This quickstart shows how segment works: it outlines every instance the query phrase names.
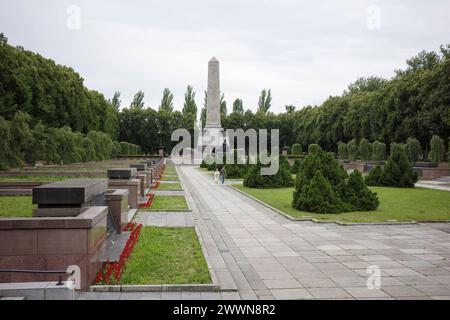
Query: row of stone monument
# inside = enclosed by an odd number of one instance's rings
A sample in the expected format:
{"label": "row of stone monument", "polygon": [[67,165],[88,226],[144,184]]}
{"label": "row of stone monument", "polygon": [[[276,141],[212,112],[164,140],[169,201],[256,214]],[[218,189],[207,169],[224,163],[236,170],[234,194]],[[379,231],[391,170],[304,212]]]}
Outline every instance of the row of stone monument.
{"label": "row of stone monument", "polygon": [[114,236],[120,235],[124,226],[132,219],[140,203],[146,202],[146,193],[161,175],[164,167],[164,159],[149,159],[139,163],[131,164],[129,168],[112,168],[107,171],[107,179],[69,179],[50,183],[33,188],[32,193],[33,203],[37,205],[32,218],[0,218],[0,266],[4,269],[12,270],[15,272],[0,272],[0,282],[34,282],[55,280],[55,275],[39,273],[21,272],[33,270],[40,271],[63,270],[72,265],[79,266],[81,273],[81,289],[87,290],[106,259],[105,251],[109,244],[113,243]]}

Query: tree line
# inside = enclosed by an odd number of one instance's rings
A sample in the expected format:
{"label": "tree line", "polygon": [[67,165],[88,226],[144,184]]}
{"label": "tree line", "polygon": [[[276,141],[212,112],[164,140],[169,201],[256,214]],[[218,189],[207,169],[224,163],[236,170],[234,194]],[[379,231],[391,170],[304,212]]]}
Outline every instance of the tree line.
{"label": "tree line", "polygon": [[26,163],[32,164],[39,159],[52,163],[67,163],[107,159],[123,153],[140,153],[139,147],[130,143],[116,141],[119,131],[117,101],[108,101],[101,93],[86,88],[80,75],[71,68],[57,64],[53,61],[30,51],[26,51],[22,46],[9,46],[7,37],[0,33],[0,169],[20,166]]}

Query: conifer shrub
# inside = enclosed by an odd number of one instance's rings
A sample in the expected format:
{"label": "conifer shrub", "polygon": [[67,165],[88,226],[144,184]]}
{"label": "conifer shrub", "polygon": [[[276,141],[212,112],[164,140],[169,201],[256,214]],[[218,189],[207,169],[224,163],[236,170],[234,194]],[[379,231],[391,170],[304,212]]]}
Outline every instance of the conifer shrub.
{"label": "conifer shrub", "polygon": [[290,169],[291,174],[297,174],[298,171],[300,167],[301,161],[300,159],[295,159]]}
{"label": "conifer shrub", "polygon": [[384,186],[396,187],[405,188],[413,188],[415,183],[418,179],[417,174],[413,169],[411,164],[407,158],[405,153],[402,148],[395,148],[392,155],[388,159],[384,167],[383,172],[381,178],[381,185]]}
{"label": "conifer shrub", "polygon": [[365,181],[366,185],[371,186],[382,186],[381,178],[383,172],[380,166],[374,166],[376,167],[372,169],[365,178]]}
{"label": "conifer shrub", "polygon": [[290,172],[290,166],[286,158],[280,155],[279,160],[279,169],[276,174],[272,175],[261,175],[261,168],[269,166],[267,165],[262,165],[258,158],[257,164],[248,164],[248,170],[244,177],[243,185],[246,187],[255,188],[276,188],[289,187],[293,186],[293,180],[292,176]]}
{"label": "conifer shrub", "polygon": [[309,155],[302,161],[301,165],[296,177],[292,206],[299,210],[318,213],[335,213],[351,211],[361,211],[374,210],[378,205],[377,195],[368,189],[359,173],[353,173],[350,179],[345,170],[332,153],[327,153],[323,151],[319,151],[318,153]]}
{"label": "conifer shrub", "polygon": [[292,154],[295,155],[301,155],[302,153],[302,145],[300,143],[296,143],[292,145]]}

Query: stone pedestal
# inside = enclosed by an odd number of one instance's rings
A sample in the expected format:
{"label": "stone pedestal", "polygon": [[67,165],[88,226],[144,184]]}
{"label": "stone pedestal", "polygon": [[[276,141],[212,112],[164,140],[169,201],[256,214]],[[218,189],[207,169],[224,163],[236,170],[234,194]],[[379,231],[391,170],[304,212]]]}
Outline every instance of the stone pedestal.
{"label": "stone pedestal", "polygon": [[[88,207],[79,216],[69,217],[4,218],[0,219],[0,267],[7,269],[53,270],[66,270],[69,265],[77,265],[81,271],[81,290],[88,290],[102,264],[99,259],[99,251],[101,246],[106,238],[108,207],[104,206]],[[0,273],[0,282],[24,282],[57,281],[59,275],[43,274]]]}
{"label": "stone pedestal", "polygon": [[140,181],[140,190],[139,192],[141,197],[144,197],[145,195],[145,191],[147,184],[147,174],[141,173],[142,174],[138,174],[137,177]]}
{"label": "stone pedestal", "polygon": [[128,220],[128,210],[129,212],[128,197],[129,191],[125,189],[108,189],[105,195],[106,203],[110,210],[114,224],[116,228],[117,233],[121,233],[122,228],[127,224]]}
{"label": "stone pedestal", "polygon": [[113,189],[124,189],[128,190],[128,203],[131,209],[137,209],[138,207],[138,198],[140,191],[140,179],[136,178],[135,179],[131,179],[127,180],[123,179],[109,179],[108,184],[108,188]]}

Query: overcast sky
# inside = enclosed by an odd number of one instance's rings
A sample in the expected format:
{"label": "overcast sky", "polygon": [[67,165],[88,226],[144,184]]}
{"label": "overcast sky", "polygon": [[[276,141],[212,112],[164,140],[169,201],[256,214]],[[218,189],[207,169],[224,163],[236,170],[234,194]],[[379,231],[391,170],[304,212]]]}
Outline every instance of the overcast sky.
{"label": "overcast sky", "polygon": [[191,84],[196,92],[197,105],[201,108],[207,83],[207,62],[214,55],[220,62],[221,86],[230,110],[234,98],[243,98],[245,108],[256,109],[259,93],[264,88],[272,88],[272,112],[284,111],[285,104],[293,104],[298,107],[322,103],[328,96],[339,94],[358,77],[376,75],[388,78],[393,76],[394,70],[405,66],[405,60],[423,50],[437,50],[441,44],[450,43],[450,2],[442,0],[408,0],[386,1],[346,0],[335,1],[253,0],[200,1],[102,0],[78,1],[53,0],[17,0],[11,1],[1,0],[0,5],[0,29],[9,39],[10,44],[21,45],[59,63],[73,67],[83,77],[88,88],[100,91],[109,99],[116,90],[122,92],[122,106],[128,106],[135,92],[139,90],[145,91],[145,104],[157,109],[165,86],[174,92],[176,109],[181,109],[187,84]]}

